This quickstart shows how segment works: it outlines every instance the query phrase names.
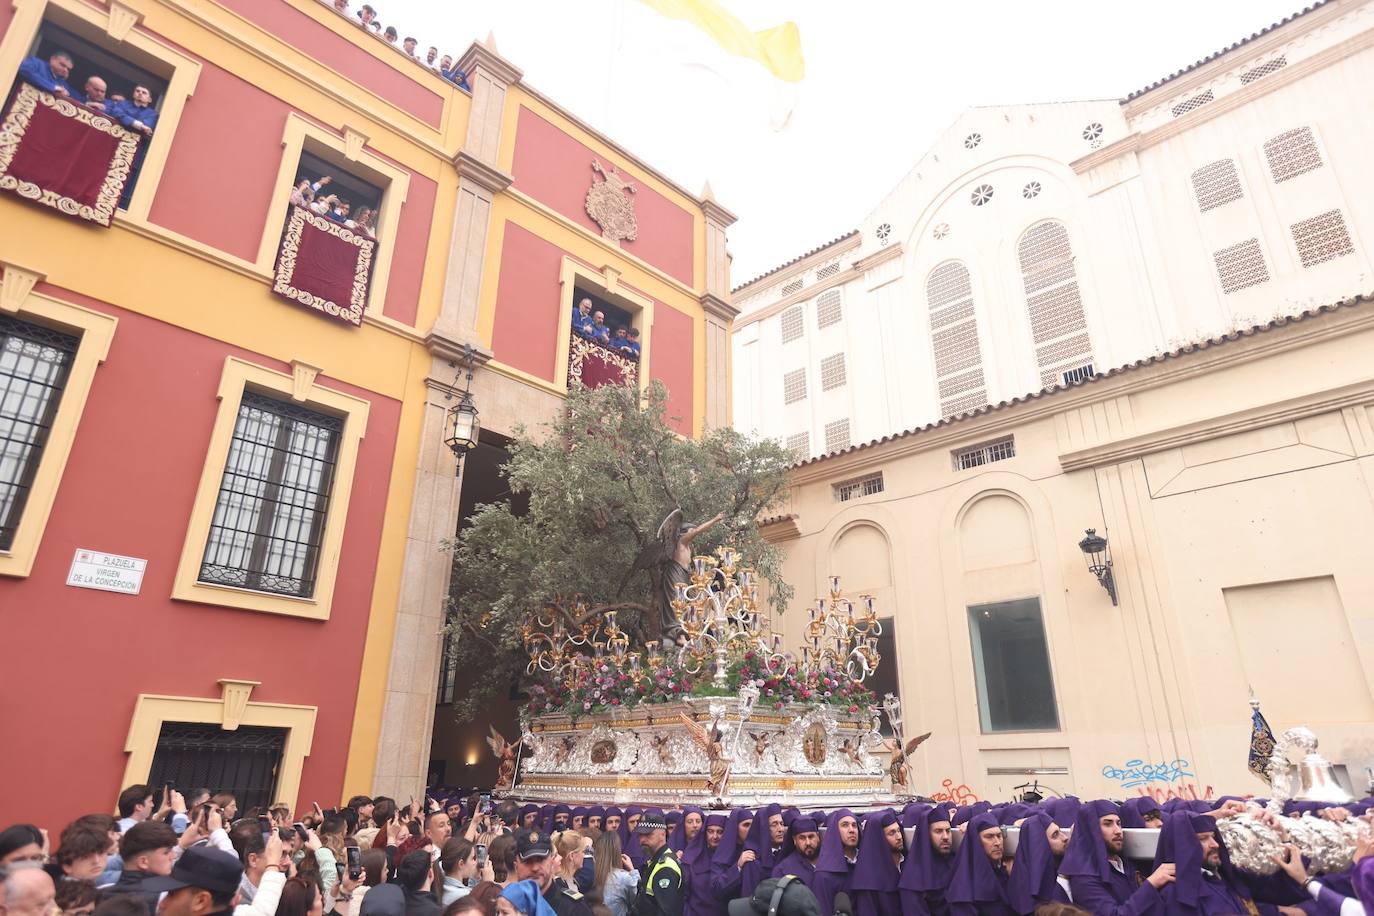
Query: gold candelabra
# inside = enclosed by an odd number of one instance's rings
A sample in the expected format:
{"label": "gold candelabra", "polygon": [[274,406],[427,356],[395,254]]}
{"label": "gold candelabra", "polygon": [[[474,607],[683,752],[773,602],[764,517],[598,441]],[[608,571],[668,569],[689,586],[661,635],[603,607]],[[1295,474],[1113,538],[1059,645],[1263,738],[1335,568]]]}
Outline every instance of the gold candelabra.
{"label": "gold candelabra", "polygon": [[876,642],[882,631],[872,595],[860,595],[858,606],[843,595],[838,575],[830,578],[830,595],[816,599],[804,631],[800,662],[782,649],[780,636],[772,631],[770,618],[760,609],[757,573],[752,567],[742,566],[739,550],[727,544],[710,555],[693,556],[687,581],[675,583],[671,606],[676,619],[674,644],[647,641],[641,650],[632,650],[629,635],[619,627],[615,611],[606,611],[599,620],[584,620],[588,609],[582,601],[573,606],[573,619],[583,621],[571,630],[556,611],[550,607],[522,625],[521,634],[528,657],[527,674],[548,676],[572,688],[587,668],[608,657],[639,686],[646,685],[665,661],[673,660],[679,668],[694,676],[712,665],[714,685],[725,688],[730,658],[754,649],[766,667],[782,678],[799,673],[805,676],[827,669],[841,671],[852,681],[859,684],[877,670],[880,660]]}

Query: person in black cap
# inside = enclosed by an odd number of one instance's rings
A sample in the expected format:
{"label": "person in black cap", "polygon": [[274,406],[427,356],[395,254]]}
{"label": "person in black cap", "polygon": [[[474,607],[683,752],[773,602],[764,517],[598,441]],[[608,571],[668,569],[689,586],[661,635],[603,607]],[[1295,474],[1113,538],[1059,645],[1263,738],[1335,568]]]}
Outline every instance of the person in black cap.
{"label": "person in black cap", "polygon": [[516,846],[515,877],[517,881],[531,879],[537,883],[545,900],[558,916],[593,916],[592,911],[581,893],[575,888],[570,888],[555,878],[559,871],[557,858],[554,854],[549,835],[535,828],[520,828],[515,831]]}
{"label": "person in black cap", "polygon": [[682,916],[684,909],[683,870],[667,843],[667,825],[661,813],[653,811],[643,815],[637,825],[637,832],[645,860],[635,906],[635,916]]}
{"label": "person in black cap", "polygon": [[166,892],[158,908],[159,916],[208,916],[233,913],[244,869],[237,856],[211,847],[194,846],[185,850],[168,875],[146,878],[142,884],[142,891],[157,893]]}
{"label": "person in black cap", "polygon": [[820,905],[815,896],[802,880],[791,874],[776,878],[768,878],[758,884],[751,897],[731,900],[727,908],[729,916],[823,916]]}

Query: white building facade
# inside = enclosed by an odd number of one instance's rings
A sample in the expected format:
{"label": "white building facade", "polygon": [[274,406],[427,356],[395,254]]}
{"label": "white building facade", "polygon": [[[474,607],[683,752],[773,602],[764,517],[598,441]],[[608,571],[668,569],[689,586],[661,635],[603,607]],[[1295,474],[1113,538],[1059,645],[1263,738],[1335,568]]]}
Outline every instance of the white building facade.
{"label": "white building facade", "polygon": [[733,328],[734,422],[737,429],[779,439],[801,459],[823,455],[1062,384],[1373,289],[1367,240],[1374,239],[1374,172],[1366,164],[1374,142],[1374,113],[1365,98],[1374,81],[1374,1],[1329,0],[1126,99],[970,109],[955,122],[909,174],[848,234],[734,290],[741,313]]}

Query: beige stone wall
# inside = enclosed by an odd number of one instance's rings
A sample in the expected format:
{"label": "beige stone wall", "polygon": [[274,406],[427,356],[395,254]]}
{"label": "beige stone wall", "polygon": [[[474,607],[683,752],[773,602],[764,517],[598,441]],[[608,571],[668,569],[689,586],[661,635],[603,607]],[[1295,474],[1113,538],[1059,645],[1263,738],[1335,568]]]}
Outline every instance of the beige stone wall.
{"label": "beige stone wall", "polygon": [[[836,573],[849,593],[872,592],[896,628],[899,676],[909,730],[935,732],[915,760],[918,789],[936,792],[946,779],[984,798],[1001,799],[1032,778],[1060,793],[1132,795],[1142,791],[1221,794],[1264,790],[1245,769],[1249,730],[1248,688],[1254,688],[1275,731],[1298,724],[1312,725],[1331,759],[1346,764],[1359,790],[1374,759],[1374,495],[1374,305],[1361,303],[796,469],[791,512],[797,519],[774,526],[798,599],[782,624],[789,643],[797,645],[807,606]],[[1024,598],[1039,598],[1060,725],[1054,730],[983,733],[967,607]],[[1087,570],[1077,543],[1089,526],[1109,537],[1120,601],[1117,608]],[[979,467],[956,471],[953,451],[1012,435],[1016,456]],[[1159,765],[1186,759],[1185,777],[1141,783],[1103,768],[1129,769],[1133,759]],[[884,492],[840,503],[833,483],[882,471]]]}

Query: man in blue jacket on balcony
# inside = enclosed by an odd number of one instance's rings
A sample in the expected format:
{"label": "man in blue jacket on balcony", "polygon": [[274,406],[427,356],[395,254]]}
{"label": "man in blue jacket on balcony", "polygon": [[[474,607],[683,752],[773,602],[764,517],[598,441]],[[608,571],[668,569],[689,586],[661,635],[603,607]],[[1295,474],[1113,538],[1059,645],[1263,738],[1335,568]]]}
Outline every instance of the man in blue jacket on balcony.
{"label": "man in blue jacket on balcony", "polygon": [[584,298],[578,302],[577,308],[572,317],[572,328],[583,337],[595,338],[594,322],[592,316],[593,302],[588,298]]}
{"label": "man in blue jacket on balcony", "polygon": [[46,61],[36,56],[25,59],[20,66],[18,76],[24,81],[33,85],[37,88],[60,97],[69,98],[73,93],[67,81],[73,65],[73,59],[68,52],[57,50]]}
{"label": "man in blue jacket on balcony", "polygon": [[152,99],[150,91],[147,87],[140,85],[134,87],[131,99],[122,99],[107,107],[108,114],[116,119],[125,127],[142,133],[146,136],[151,136],[157,123],[158,113],[152,106]]}

